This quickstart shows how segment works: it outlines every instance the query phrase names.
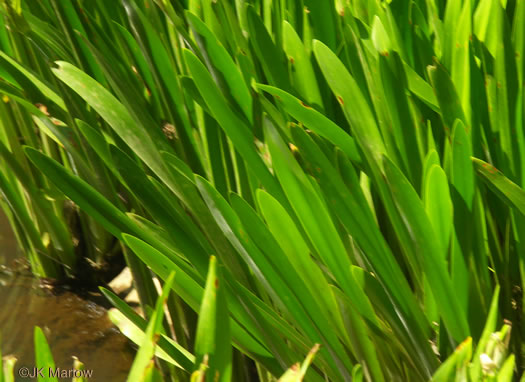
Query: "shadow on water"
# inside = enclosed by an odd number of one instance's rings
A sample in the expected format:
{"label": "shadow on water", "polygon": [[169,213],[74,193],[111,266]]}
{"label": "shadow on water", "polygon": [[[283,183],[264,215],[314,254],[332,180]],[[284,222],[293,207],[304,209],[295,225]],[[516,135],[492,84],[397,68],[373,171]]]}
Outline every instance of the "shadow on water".
{"label": "shadow on water", "polygon": [[[105,308],[96,302],[103,301],[102,297],[85,292],[81,294],[63,289],[48,289],[41,286],[38,280],[23,275],[9,276],[0,269],[0,332],[2,340],[2,355],[14,355],[17,359],[15,370],[25,367],[32,369],[35,365],[34,358],[33,333],[35,324],[42,328],[47,338],[55,360],[56,366],[66,370],[72,369],[73,362],[72,355],[76,357],[85,364],[85,369],[94,371],[90,382],[114,382],[125,381],[134,356],[134,352],[128,341],[108,319]],[[0,210],[0,264],[10,264],[16,259],[11,255],[18,253],[16,242],[4,216]],[[29,379],[22,379],[16,376],[16,381],[26,381]]]}

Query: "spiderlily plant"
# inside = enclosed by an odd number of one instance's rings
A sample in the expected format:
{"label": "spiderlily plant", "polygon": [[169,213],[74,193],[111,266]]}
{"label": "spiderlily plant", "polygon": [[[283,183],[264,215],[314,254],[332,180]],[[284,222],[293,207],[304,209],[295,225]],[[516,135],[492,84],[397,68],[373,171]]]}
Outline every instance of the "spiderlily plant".
{"label": "spiderlily plant", "polygon": [[[98,264],[112,252],[122,252],[132,272],[148,322],[107,290],[105,294],[145,338],[156,338],[155,347],[148,341],[140,371],[156,353],[166,378],[230,381],[250,380],[254,368],[261,381],[272,381],[320,346],[304,377],[311,381],[509,380],[522,374],[523,306],[522,302],[525,225],[525,190],[524,96],[525,2],[489,0],[374,0],[226,0],[20,1],[3,0],[0,64],[4,102],[0,107],[3,205],[37,274],[82,274],[82,258]],[[153,275],[170,286],[164,296],[169,321],[152,312],[158,295],[152,281]],[[500,326],[498,350],[488,344]],[[73,227],[66,218],[65,203],[72,207]],[[221,274],[213,289],[208,282],[217,269]],[[282,380],[303,377],[292,369]]]}

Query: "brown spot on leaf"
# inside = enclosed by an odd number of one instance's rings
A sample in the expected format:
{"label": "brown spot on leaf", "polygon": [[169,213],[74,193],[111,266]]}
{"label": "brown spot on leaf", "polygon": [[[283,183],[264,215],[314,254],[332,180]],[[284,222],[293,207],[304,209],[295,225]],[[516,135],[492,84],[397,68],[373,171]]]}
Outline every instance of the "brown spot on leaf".
{"label": "brown spot on leaf", "polygon": [[217,290],[219,287],[219,279],[217,278],[215,278],[214,285]]}
{"label": "brown spot on leaf", "polygon": [[337,96],[337,98],[338,102],[342,105],[344,105],[344,101],[342,97],[341,96]]}
{"label": "brown spot on leaf", "polygon": [[160,338],[160,334],[158,333],[156,333],[153,337],[153,342],[156,343],[157,343]]}
{"label": "brown spot on leaf", "polygon": [[481,166],[485,169],[491,174],[494,174],[498,173],[498,170],[493,166],[489,164],[485,163]]}
{"label": "brown spot on leaf", "polygon": [[311,109],[311,107],[302,101],[300,101],[301,105],[308,109]]}

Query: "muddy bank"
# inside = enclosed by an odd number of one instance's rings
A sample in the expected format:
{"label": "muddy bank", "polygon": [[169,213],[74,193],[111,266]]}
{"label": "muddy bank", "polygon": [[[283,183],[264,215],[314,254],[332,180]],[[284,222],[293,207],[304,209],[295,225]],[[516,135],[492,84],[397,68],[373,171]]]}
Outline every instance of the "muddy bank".
{"label": "muddy bank", "polygon": [[[125,381],[134,357],[134,351],[129,342],[107,318],[104,298],[95,292],[81,292],[68,290],[62,287],[57,288],[46,285],[28,275],[11,274],[4,269],[0,274],[0,329],[3,355],[13,355],[18,359],[15,370],[25,367],[32,369],[35,365],[34,358],[33,333],[35,324],[42,328],[49,342],[57,367],[71,370],[73,362],[72,356],[75,356],[85,364],[85,368],[93,371],[92,382],[116,382]],[[17,253],[16,242],[2,214],[0,218],[0,265],[12,265]],[[17,377],[16,381],[25,381],[29,380]]]}

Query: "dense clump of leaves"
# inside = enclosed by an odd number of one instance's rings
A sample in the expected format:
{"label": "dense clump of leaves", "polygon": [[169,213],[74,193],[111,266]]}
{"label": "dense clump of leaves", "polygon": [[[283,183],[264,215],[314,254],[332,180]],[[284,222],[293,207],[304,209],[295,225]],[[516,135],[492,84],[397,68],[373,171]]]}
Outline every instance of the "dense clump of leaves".
{"label": "dense clump of leaves", "polygon": [[[133,274],[149,324],[109,291],[104,292],[120,312],[114,320],[133,324],[136,341],[143,345],[134,376],[148,369],[148,359],[157,354],[166,377],[175,364],[174,378],[201,380],[249,380],[252,359],[262,381],[271,380],[308,355],[306,380],[429,381],[509,380],[522,374],[522,301],[525,212],[524,83],[525,5],[523,1],[474,0],[314,1],[307,0],[171,1],[161,0],[4,2],[0,28],[1,120],[0,155],[3,159],[0,180],[4,206],[37,275],[76,275],[82,257],[101,265],[111,253],[122,251]],[[162,329],[162,313],[150,313],[158,296],[150,276],[165,280],[175,271],[164,296],[173,325]],[[281,380],[300,380],[306,369],[295,366]],[[74,203],[69,214],[62,206],[68,199]],[[77,221],[72,231],[67,215]]]}

